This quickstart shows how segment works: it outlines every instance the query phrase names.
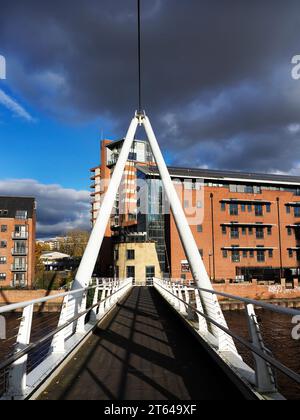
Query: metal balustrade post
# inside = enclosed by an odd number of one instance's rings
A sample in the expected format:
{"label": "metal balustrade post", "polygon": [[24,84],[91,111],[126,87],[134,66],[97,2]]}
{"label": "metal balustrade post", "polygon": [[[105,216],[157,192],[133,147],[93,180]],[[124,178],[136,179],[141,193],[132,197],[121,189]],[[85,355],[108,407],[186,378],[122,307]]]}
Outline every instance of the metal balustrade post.
{"label": "metal balustrade post", "polygon": [[188,320],[194,320],[194,315],[192,310],[190,306],[190,294],[189,289],[190,288],[186,287],[184,289],[185,300],[187,304],[186,313],[187,311],[187,316]]}
{"label": "metal balustrade post", "polygon": [[[256,383],[258,391],[262,393],[270,393],[277,392],[276,379],[275,379],[273,370],[270,364],[263,359],[255,353],[253,353],[255,363]],[[271,355],[270,354],[264,343],[260,328],[255,311],[254,306],[255,305],[249,304],[246,307],[246,313],[248,324],[249,331],[253,345],[267,355]]]}
{"label": "metal balustrade post", "polygon": [[178,300],[178,298],[177,285],[173,285],[173,290],[174,298],[173,305],[177,311],[178,310],[180,309],[180,304]]}
{"label": "metal balustrade post", "polygon": [[201,313],[197,313],[199,325],[199,333],[205,335],[206,335],[208,331],[208,327],[206,319],[202,316],[199,314],[202,313],[204,313],[203,306],[202,307],[201,297],[200,293],[198,289],[195,289],[195,296],[197,312],[198,311]]}
{"label": "metal balustrade post", "polygon": [[[85,324],[86,314],[79,318],[77,322],[76,333],[80,333],[81,334],[85,333]],[[87,293],[89,292],[86,292],[83,296],[81,304],[81,306],[79,314],[83,313],[86,311],[87,307]]]}
{"label": "metal balustrade post", "polygon": [[[16,399],[18,398],[22,398],[26,390],[27,386],[27,367],[28,355],[25,355],[14,363],[11,368],[9,374],[9,385],[8,392],[9,396]],[[30,305],[24,308],[16,343],[15,353],[22,351],[30,342],[32,326],[33,317],[34,305]]]}
{"label": "metal balustrade post", "polygon": [[[53,353],[64,353],[65,351],[65,341],[66,329],[63,329],[54,336],[52,342],[51,348]],[[68,304],[69,296],[65,296],[62,306],[60,317],[58,324],[58,328],[64,325],[67,321]],[[66,327],[69,328],[71,327]]]}
{"label": "metal balustrade post", "polygon": [[183,292],[182,294],[183,289],[181,285],[178,285],[178,298],[181,299],[177,302],[179,302],[179,312],[183,315],[187,315],[186,307],[183,301]]}
{"label": "metal balustrade post", "polygon": [[110,283],[108,287],[108,291],[107,304],[107,308],[110,309],[112,305],[112,284]]}
{"label": "metal balustrade post", "polygon": [[97,278],[97,282],[93,299],[93,305],[94,307],[91,313],[91,321],[95,322],[97,318],[97,314],[99,309],[99,304],[98,306],[94,306],[99,302],[99,281]]}
{"label": "metal balustrade post", "polygon": [[106,291],[107,293],[106,286],[106,282],[107,281],[103,280],[102,287],[101,298],[101,302],[99,307],[99,311],[98,313],[99,317],[103,316],[105,312],[105,307]]}

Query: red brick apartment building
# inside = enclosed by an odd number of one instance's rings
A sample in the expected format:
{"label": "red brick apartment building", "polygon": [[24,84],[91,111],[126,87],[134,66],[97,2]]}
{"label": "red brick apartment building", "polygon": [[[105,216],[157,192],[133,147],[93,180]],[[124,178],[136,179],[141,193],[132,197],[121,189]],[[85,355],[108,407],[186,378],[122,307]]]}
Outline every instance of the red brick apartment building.
{"label": "red brick apartment building", "polygon": [[[193,208],[201,208],[201,218],[192,222],[191,227],[208,272],[213,281],[220,281],[226,279],[238,280],[259,279],[274,279],[298,277],[300,273],[300,177],[206,170],[170,167],[170,173],[182,198],[182,204],[188,216]],[[155,242],[162,273],[175,279],[191,279],[191,273],[180,240],[172,214],[164,214],[163,210],[153,210],[152,204],[148,203],[148,213],[141,212],[141,198],[134,189],[134,178],[142,179],[149,187],[147,195],[156,204],[162,200],[162,186],[158,187],[160,182],[157,168],[151,165],[151,159],[146,159],[140,164],[136,155],[132,155],[125,176],[130,176],[132,187],[128,188],[125,180],[121,189],[125,195],[125,201],[131,204],[131,217],[120,219],[118,214],[112,218],[111,226],[108,227],[107,234],[112,245],[110,255],[100,258],[107,268],[125,263],[115,261],[112,250],[120,240],[133,242],[135,237],[140,241],[142,236],[147,241]],[[98,175],[100,183],[103,172],[106,176],[114,167],[116,160],[110,166],[103,149],[107,148],[107,143],[102,143],[102,165]],[[109,151],[116,145],[121,146],[122,142],[109,143]],[[188,194],[182,194],[184,190],[189,190]]]}
{"label": "red brick apartment building", "polygon": [[[122,229],[134,231],[137,225],[137,165],[154,165],[154,159],[148,142],[135,140],[128,159],[118,195],[115,202],[114,209],[109,226],[107,227],[103,245],[100,253],[98,274],[102,276],[111,276],[115,274],[114,263],[114,250],[115,240]],[[100,165],[91,169],[91,178],[92,182],[91,189],[91,222],[94,226],[102,201],[102,198],[107,190],[111,176],[116,164],[124,142],[124,140],[113,141],[109,140],[105,140],[101,142]]]}
{"label": "red brick apartment building", "polygon": [[12,197],[0,197],[0,287],[31,287],[34,277],[35,255],[36,212],[35,198]]}

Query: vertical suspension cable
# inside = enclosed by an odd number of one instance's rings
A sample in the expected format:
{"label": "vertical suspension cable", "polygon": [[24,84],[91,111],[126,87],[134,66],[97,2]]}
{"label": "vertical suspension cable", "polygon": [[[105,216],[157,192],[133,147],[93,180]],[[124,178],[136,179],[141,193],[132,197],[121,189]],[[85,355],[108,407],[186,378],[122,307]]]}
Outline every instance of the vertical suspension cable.
{"label": "vertical suspension cable", "polygon": [[142,104],[142,76],[141,55],[141,0],[137,0],[138,18],[138,113],[141,115],[143,113]]}

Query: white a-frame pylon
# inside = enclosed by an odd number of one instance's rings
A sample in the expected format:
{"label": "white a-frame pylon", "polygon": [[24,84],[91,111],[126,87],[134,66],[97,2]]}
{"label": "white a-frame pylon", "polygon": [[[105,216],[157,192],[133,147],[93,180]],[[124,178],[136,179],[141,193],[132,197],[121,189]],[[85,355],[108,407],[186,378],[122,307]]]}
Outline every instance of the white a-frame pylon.
{"label": "white a-frame pylon", "polygon": [[[148,117],[145,115],[136,114],[131,123],[127,134],[116,166],[111,179],[109,186],[102,203],[95,225],[93,229],[73,285],[73,289],[85,288],[89,285],[102,243],[118,191],[133,142],[138,125],[144,126],[155,159],[157,164],[163,185],[172,210],[181,241],[191,268],[194,280],[199,288],[204,289],[212,290],[212,285],[203,262],[177,193],[172,181],[155,135]],[[217,298],[211,294],[201,290],[201,296],[203,308],[205,314],[219,324],[226,327],[226,322]],[[213,324],[210,324],[211,332],[217,338],[219,350],[226,351],[236,351],[233,341],[229,336]]]}

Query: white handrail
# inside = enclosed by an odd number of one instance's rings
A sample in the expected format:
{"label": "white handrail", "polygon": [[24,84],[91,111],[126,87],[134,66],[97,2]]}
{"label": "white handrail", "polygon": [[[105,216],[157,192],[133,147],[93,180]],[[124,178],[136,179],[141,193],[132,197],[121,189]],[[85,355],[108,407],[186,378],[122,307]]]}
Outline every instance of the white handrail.
{"label": "white handrail", "polygon": [[[240,298],[245,305],[246,313],[248,321],[249,331],[251,337],[252,343],[248,342],[233,332],[229,328],[225,328],[219,322],[203,312],[202,306],[199,300],[199,288],[195,287],[189,287],[174,283],[169,280],[154,279],[154,286],[158,291],[188,323],[187,310],[182,310],[182,306],[192,309],[198,317],[198,332],[202,339],[208,342],[209,346],[213,349],[216,345],[209,332],[212,324],[230,336],[253,353],[256,367],[255,372],[257,390],[262,393],[277,394],[276,383],[272,366],[274,367],[299,384],[300,382],[300,375],[294,371],[288,368],[279,361],[270,355],[270,353],[264,344],[263,339],[254,309],[254,304],[260,306],[260,302],[255,300]],[[291,310],[282,310],[285,308],[279,308],[274,305],[265,304],[264,307],[273,311],[290,315],[294,315],[300,311]],[[191,306],[189,297],[187,300],[184,290],[195,292],[195,299],[197,307]],[[232,366],[232,357],[228,357],[228,352],[222,352],[222,348],[216,348],[222,358],[227,359]],[[220,293],[203,289],[204,292],[218,295]],[[239,297],[229,295],[235,299]],[[221,293],[222,297],[225,294]]]}
{"label": "white handrail", "polygon": [[[5,314],[23,308],[23,315],[19,318],[20,324],[14,354],[0,364],[0,373],[6,377],[6,372],[9,367],[9,375],[5,380],[7,384],[4,395],[1,399],[24,399],[38,387],[43,379],[54,371],[61,362],[65,360],[68,356],[84,339],[103,318],[129,291],[133,285],[133,278],[121,280],[103,280],[101,285],[98,280],[96,285],[87,288],[59,294],[43,298],[2,307],[0,313]],[[52,332],[47,331],[45,336],[41,337],[34,342],[30,341],[32,334],[34,311],[34,306],[60,298],[62,299],[62,308],[58,325]],[[29,353],[47,344],[53,340],[45,357],[41,355],[33,370],[28,373],[27,365]],[[80,308],[74,316],[73,312],[74,298],[78,293],[84,297]],[[91,307],[87,307],[87,298],[89,290],[94,293]],[[91,313],[90,320],[86,320],[86,314]],[[99,300],[99,291],[102,295]]]}

